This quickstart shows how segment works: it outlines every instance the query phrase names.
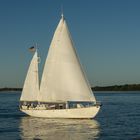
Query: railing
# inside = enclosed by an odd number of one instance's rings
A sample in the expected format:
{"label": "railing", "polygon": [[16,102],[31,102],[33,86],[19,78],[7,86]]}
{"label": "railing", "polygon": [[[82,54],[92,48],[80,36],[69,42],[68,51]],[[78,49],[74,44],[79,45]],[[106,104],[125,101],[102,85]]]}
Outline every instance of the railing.
{"label": "railing", "polygon": [[26,104],[22,103],[19,105],[20,109],[25,109],[29,110],[27,109],[31,110],[29,109],[38,110],[47,110],[62,109],[72,109],[76,108],[74,109],[79,108],[85,108],[95,106],[97,107],[102,106],[101,102],[99,101],[95,102],[94,104],[94,102],[90,104],[91,103],[87,104],[79,103],[68,104],[68,108],[66,104],[58,103],[56,103],[52,104],[54,103],[48,104],[49,103],[44,104],[46,103],[42,104],[32,103],[28,103]]}

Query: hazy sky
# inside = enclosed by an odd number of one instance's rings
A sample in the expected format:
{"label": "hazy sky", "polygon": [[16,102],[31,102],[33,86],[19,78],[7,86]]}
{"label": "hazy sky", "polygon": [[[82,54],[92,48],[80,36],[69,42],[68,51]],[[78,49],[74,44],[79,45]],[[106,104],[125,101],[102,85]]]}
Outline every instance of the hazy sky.
{"label": "hazy sky", "polygon": [[95,86],[97,85],[102,86],[119,84],[140,83],[140,0],[0,0],[0,87],[22,87],[25,78],[29,63],[33,55],[28,50],[28,48],[37,42],[39,45],[39,53],[41,57],[40,71],[42,71],[45,59],[46,59],[48,49],[55,29],[60,19],[61,11],[61,6],[63,3],[64,15],[67,22],[76,48],[81,61],[86,71],[90,83]]}

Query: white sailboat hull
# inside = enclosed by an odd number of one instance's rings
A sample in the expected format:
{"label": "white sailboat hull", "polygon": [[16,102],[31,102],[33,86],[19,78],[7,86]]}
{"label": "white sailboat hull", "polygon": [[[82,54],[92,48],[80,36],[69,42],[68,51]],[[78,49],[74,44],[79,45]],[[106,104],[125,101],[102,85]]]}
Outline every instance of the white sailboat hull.
{"label": "white sailboat hull", "polygon": [[21,111],[31,116],[37,117],[52,118],[77,118],[81,119],[84,118],[82,119],[87,118],[94,118],[99,111],[100,107],[101,106],[91,106],[93,107],[80,108],[68,109],[64,109],[48,110],[43,110],[27,109],[29,110],[25,109],[21,109]]}

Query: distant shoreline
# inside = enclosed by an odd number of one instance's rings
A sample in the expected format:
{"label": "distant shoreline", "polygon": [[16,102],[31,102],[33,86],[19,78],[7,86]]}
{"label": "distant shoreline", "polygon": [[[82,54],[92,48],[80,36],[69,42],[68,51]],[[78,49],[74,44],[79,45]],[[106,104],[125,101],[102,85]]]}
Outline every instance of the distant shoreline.
{"label": "distant shoreline", "polygon": [[[126,84],[124,85],[120,85],[106,86],[103,87],[99,86],[92,87],[90,88],[94,91],[116,91],[114,92],[118,91],[122,92],[123,91],[140,91],[140,84]],[[0,88],[0,92],[5,91],[22,91],[22,88],[17,88],[3,87],[5,88]]]}
{"label": "distant shoreline", "polygon": [[11,88],[7,87],[9,88],[6,87],[4,88],[0,88],[0,92],[3,91],[22,91],[22,88]]}
{"label": "distant shoreline", "polygon": [[140,91],[140,84],[127,84],[123,85],[115,85],[111,86],[99,87],[101,86],[92,87],[92,90],[95,91]]}

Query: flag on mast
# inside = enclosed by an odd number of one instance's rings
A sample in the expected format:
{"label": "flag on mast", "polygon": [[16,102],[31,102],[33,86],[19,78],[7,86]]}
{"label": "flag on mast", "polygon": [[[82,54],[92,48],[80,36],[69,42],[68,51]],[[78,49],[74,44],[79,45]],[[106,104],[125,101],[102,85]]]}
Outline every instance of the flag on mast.
{"label": "flag on mast", "polygon": [[28,49],[30,50],[28,51],[35,52],[36,48],[33,46]]}

